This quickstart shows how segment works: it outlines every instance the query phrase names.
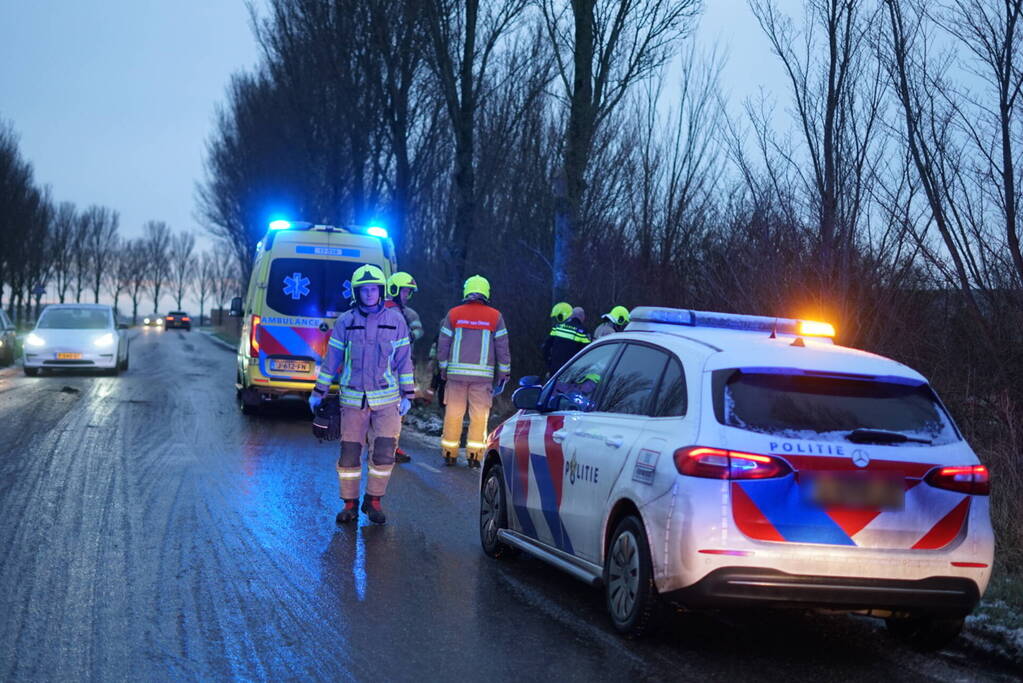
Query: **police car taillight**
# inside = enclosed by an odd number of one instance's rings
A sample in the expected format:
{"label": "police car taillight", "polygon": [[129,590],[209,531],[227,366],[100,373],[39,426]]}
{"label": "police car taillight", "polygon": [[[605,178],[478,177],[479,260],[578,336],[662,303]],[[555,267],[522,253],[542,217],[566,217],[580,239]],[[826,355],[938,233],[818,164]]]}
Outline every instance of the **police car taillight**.
{"label": "police car taillight", "polygon": [[937,467],[928,472],[924,478],[927,483],[937,488],[977,495],[988,495],[990,490],[989,474],[986,466],[982,465]]}
{"label": "police car taillight", "polygon": [[691,446],[675,450],[674,460],[678,473],[689,476],[718,479],[761,479],[785,476],[792,472],[791,468],[784,460],[771,456],[732,451],[699,446]]}

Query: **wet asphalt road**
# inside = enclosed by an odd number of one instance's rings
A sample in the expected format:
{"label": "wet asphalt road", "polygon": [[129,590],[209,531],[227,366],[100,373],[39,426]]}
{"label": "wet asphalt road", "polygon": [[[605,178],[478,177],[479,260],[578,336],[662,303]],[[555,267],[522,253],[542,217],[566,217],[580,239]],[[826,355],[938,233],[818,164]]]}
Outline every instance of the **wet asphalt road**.
{"label": "wet asphalt road", "polygon": [[439,468],[435,440],[407,432],[402,439],[414,462],[397,467],[385,502],[389,524],[337,529],[336,445],[319,444],[311,437],[306,407],[297,402],[256,418],[243,417],[233,403],[233,355],[198,332],[132,331],[131,370],[117,378],[78,373],[26,378],[17,367],[0,369],[0,674],[3,680],[294,678],[338,680],[781,680],[1014,680],[1010,666],[967,650],[963,642],[937,654],[919,655],[894,642],[872,619],[798,614],[672,614],[657,637],[635,643],[614,635],[605,617],[601,594],[529,558],[495,562],[481,554],[476,527],[476,471]]}

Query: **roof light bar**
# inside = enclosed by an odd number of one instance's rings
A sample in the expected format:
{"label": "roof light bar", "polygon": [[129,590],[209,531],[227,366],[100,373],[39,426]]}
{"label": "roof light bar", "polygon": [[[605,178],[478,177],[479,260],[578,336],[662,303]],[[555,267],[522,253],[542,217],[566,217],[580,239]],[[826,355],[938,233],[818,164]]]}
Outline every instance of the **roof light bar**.
{"label": "roof light bar", "polygon": [[835,333],[832,325],[828,323],[764,316],[733,314],[693,310],[643,306],[635,308],[631,313],[631,323],[647,323],[668,324],[695,327],[705,327],[746,331],[808,336],[833,337]]}
{"label": "roof light bar", "polygon": [[270,221],[269,226],[269,230],[281,230],[290,229],[292,226],[291,222],[286,220],[280,219]]}
{"label": "roof light bar", "polygon": [[378,226],[368,226],[366,229],[366,234],[383,239],[389,238],[389,233],[385,228]]}

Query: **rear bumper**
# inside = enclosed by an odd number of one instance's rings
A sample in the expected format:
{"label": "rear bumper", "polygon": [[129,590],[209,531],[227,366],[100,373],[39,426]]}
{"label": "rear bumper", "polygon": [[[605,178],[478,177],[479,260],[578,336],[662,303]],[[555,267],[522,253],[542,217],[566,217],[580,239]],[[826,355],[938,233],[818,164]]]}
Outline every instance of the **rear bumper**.
{"label": "rear bumper", "polygon": [[741,567],[722,567],[711,572],[690,586],[664,594],[663,598],[687,607],[702,608],[726,608],[759,606],[845,609],[852,610],[884,610],[941,616],[965,616],[973,610],[980,598],[978,584],[969,578],[940,576],[914,580],[857,578],[792,574],[773,569]]}

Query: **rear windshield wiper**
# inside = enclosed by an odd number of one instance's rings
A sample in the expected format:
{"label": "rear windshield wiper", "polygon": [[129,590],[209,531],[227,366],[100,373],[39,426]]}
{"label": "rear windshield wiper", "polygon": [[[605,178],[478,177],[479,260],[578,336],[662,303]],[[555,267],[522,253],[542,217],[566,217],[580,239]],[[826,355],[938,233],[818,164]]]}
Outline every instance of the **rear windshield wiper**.
{"label": "rear windshield wiper", "polygon": [[903,433],[899,432],[877,429],[870,429],[860,428],[849,432],[846,436],[847,439],[855,443],[870,443],[881,444],[915,442],[913,443],[931,444],[933,440],[929,439],[909,436]]}

